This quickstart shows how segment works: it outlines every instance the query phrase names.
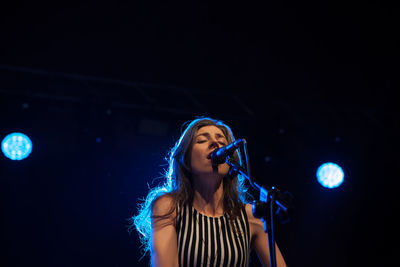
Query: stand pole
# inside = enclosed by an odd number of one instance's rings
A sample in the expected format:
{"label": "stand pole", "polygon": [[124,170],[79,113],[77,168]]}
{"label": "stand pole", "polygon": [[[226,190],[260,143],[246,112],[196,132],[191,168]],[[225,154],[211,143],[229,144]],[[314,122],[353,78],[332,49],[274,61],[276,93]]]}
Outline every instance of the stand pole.
{"label": "stand pole", "polygon": [[269,249],[270,253],[270,263],[271,267],[276,267],[276,252],[275,247],[274,228],[274,210],[275,194],[274,189],[273,187],[271,196],[269,199],[270,204],[266,206],[269,208],[269,217],[264,223],[270,224],[268,225],[270,226],[266,228],[269,228],[267,232],[268,236]]}
{"label": "stand pole", "polygon": [[248,179],[251,185],[260,192],[260,198],[261,202],[263,202],[267,204],[262,212],[265,215],[261,217],[264,221],[264,232],[267,232],[268,238],[269,251],[270,259],[270,267],[276,267],[276,255],[274,233],[274,208],[275,204],[282,208],[287,209],[278,201],[276,201],[276,190],[273,186],[269,191],[255,183],[252,182],[247,174],[243,172],[242,168],[234,163],[227,157],[226,163],[231,166],[233,171],[237,174],[239,173],[247,179]]}

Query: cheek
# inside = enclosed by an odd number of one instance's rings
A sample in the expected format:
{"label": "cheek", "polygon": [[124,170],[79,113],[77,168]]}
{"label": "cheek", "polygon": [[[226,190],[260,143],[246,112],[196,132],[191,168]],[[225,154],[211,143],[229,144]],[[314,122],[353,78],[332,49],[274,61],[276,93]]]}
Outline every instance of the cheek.
{"label": "cheek", "polygon": [[194,169],[199,166],[202,162],[202,153],[197,149],[193,149],[191,153],[191,158],[190,162],[192,169]]}

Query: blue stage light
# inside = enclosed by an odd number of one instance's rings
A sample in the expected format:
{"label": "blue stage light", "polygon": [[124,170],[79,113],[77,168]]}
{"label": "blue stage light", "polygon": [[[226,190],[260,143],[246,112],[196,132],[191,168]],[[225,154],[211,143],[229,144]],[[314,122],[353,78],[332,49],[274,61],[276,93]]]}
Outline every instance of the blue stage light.
{"label": "blue stage light", "polygon": [[2,151],[6,157],[10,158],[12,160],[21,160],[27,157],[28,157],[32,150],[32,143],[28,136],[24,134],[20,133],[12,133],[8,135],[2,140],[1,147]]}
{"label": "blue stage light", "polygon": [[334,163],[329,162],[321,165],[318,169],[316,173],[317,178],[319,183],[323,186],[329,188],[333,188],[337,187],[341,185],[344,179],[344,173],[341,167],[338,165]]}

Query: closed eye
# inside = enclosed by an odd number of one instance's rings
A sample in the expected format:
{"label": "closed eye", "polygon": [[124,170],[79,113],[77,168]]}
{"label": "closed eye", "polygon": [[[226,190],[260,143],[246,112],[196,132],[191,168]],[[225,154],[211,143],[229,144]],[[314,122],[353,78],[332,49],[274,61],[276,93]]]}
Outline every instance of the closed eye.
{"label": "closed eye", "polygon": [[[197,143],[202,143],[207,142],[207,140],[198,140]],[[217,143],[221,144],[222,146],[226,146],[226,143],[221,141]]]}

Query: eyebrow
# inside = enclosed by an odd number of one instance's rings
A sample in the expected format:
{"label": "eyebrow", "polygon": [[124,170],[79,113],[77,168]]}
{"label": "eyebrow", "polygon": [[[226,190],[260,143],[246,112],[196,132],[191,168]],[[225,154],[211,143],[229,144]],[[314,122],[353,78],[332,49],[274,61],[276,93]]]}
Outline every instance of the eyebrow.
{"label": "eyebrow", "polygon": [[[210,134],[206,132],[207,133],[202,133],[196,136],[196,138],[200,136],[204,136],[208,137],[212,136]],[[227,138],[223,135],[219,133],[217,133],[214,135],[218,138],[225,138],[225,139]]]}

